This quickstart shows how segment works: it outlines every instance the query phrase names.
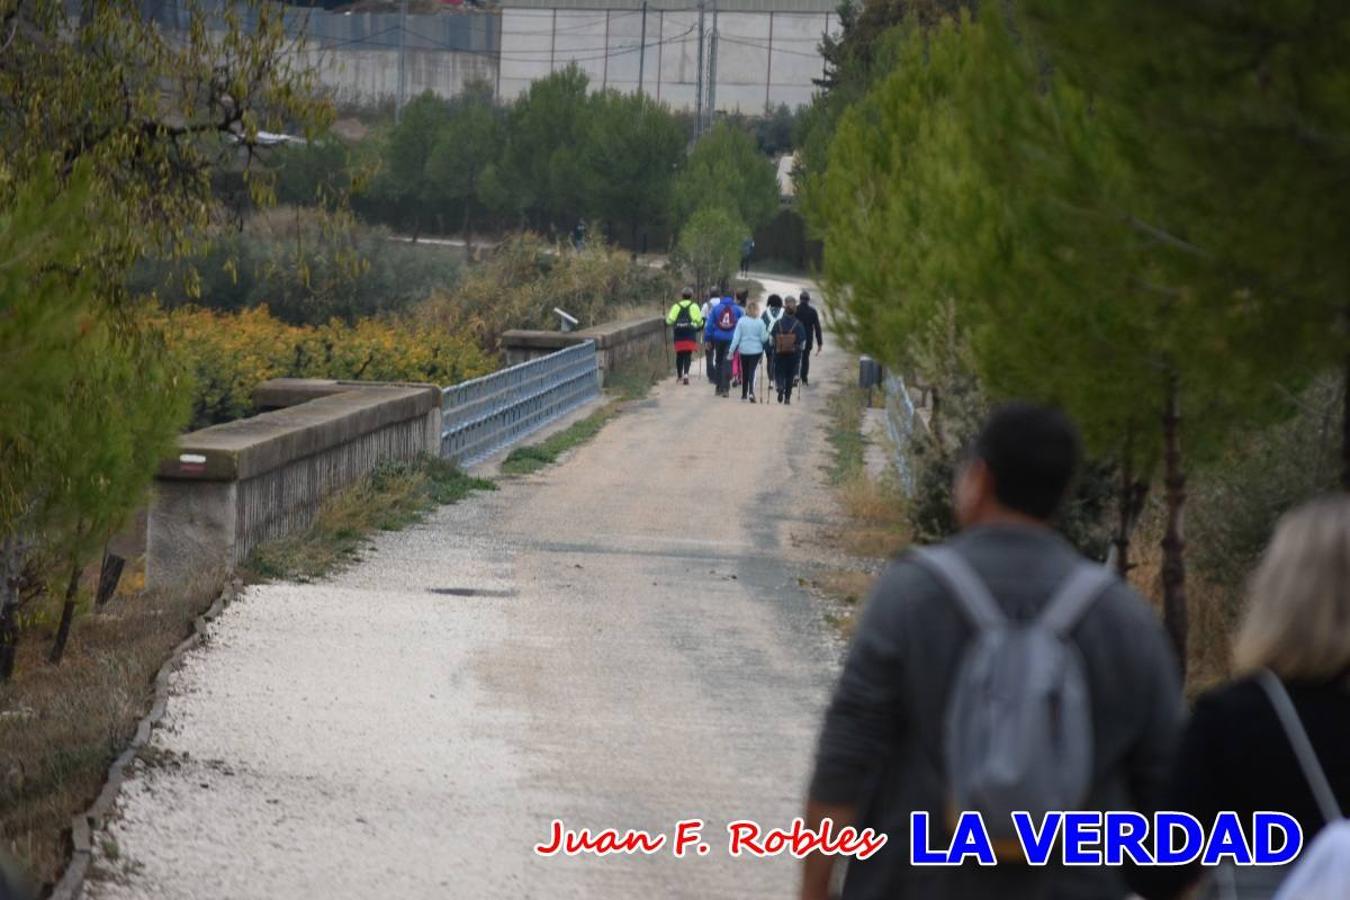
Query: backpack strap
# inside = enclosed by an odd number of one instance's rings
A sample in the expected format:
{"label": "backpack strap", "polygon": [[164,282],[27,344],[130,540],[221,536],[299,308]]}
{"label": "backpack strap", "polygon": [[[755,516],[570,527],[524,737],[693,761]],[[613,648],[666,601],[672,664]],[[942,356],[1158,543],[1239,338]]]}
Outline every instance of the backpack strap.
{"label": "backpack strap", "polygon": [[1067,638],[1073,628],[1092,605],[1115,580],[1114,574],[1105,567],[1094,563],[1081,562],[1070,571],[1045,606],[1038,619],[1039,623],[1062,639]]}
{"label": "backpack strap", "polygon": [[966,561],[950,547],[943,545],[917,548],[913,551],[913,558],[942,584],[959,603],[966,616],[975,627],[981,630],[994,630],[1006,625],[1007,618],[980,577]]}
{"label": "backpack strap", "polygon": [[1323,818],[1330,824],[1344,818],[1341,810],[1294,705],[1285,687],[1278,677],[1268,669],[1262,669],[1257,674],[1257,680],[1266,694],[1280,721],[1283,730],[1296,755],[1304,776],[1310,787]]}

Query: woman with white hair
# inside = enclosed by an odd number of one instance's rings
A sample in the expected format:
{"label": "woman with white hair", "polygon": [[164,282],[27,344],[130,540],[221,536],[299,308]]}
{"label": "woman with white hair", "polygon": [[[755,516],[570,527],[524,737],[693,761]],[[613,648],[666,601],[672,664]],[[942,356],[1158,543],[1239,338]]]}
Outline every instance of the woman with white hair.
{"label": "woman with white hair", "polygon": [[[1249,585],[1249,604],[1234,645],[1234,670],[1240,679],[1200,696],[1178,752],[1168,808],[1188,812],[1209,826],[1219,811],[1233,810],[1247,823],[1255,811],[1281,811],[1296,817],[1303,831],[1304,854],[1322,830],[1336,823],[1338,847],[1343,839],[1338,821],[1350,814],[1350,494],[1314,500],[1283,517]],[[1211,874],[1211,897],[1271,897],[1282,879],[1299,877],[1298,863],[1274,869],[1218,869]],[[1150,897],[1174,897],[1202,875],[1198,867],[1153,869],[1138,876],[1156,884],[1138,887]]]}

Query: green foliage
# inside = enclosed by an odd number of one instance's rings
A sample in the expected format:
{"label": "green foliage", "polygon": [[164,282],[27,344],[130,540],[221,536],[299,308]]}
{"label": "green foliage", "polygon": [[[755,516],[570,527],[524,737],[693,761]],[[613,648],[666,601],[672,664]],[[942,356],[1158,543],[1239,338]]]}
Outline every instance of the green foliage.
{"label": "green foliage", "polygon": [[620,225],[620,234],[630,237],[636,247],[639,230],[661,230],[670,213],[671,194],[676,170],[684,158],[685,140],[683,130],[668,108],[645,96],[623,94],[610,90],[592,96],[585,134],[584,166],[587,216]]}
{"label": "green foliage", "polygon": [[747,233],[746,226],[731,212],[720,206],[711,206],[700,209],[689,218],[681,231],[675,259],[691,280],[698,296],[704,296],[717,285],[728,280],[735,270],[739,260],[740,245]]}
{"label": "green foliage", "polygon": [[365,192],[356,199],[356,207],[387,221],[395,222],[417,235],[430,226],[443,233],[455,222],[467,233],[476,214],[505,202],[498,189],[498,167],[506,142],[502,111],[494,103],[491,85],[473,81],[455,98],[446,100],[428,91],[406,104],[400,121],[375,141],[384,164]]}
{"label": "green foliage", "polygon": [[1122,159],[1148,186],[1148,205],[1125,204],[1129,227],[1185,264],[1185,281],[1213,298],[1212,315],[1244,318],[1253,340],[1227,350],[1227,366],[1254,367],[1272,382],[1293,364],[1305,373],[1343,365],[1350,345],[1350,257],[1344,252],[1350,229],[1344,174],[1350,163],[1350,62],[1342,50],[1350,28],[1350,6],[1324,0],[1242,6],[1218,11],[1199,4],[1103,0],[1081,3],[1033,0],[1027,4],[1031,31],[1050,48],[1065,76],[1112,113],[1111,124]]}
{"label": "green foliage", "polygon": [[491,86],[484,84],[470,85],[463,94],[450,104],[449,117],[439,130],[425,165],[424,172],[429,199],[459,205],[463,210],[464,233],[468,235],[473,210],[487,199],[492,200],[490,176],[502,149],[503,141],[501,118],[493,103]]}
{"label": "green foliage", "polygon": [[719,208],[751,230],[767,222],[779,207],[779,191],[775,167],[769,159],[760,154],[752,137],[728,123],[719,123],[696,144],[674,186],[674,211],[677,224],[683,228],[701,209]]}
{"label": "green foliage", "polygon": [[512,450],[503,462],[501,468],[502,475],[521,476],[531,474],[556,462],[565,453],[587,442],[600,432],[606,423],[617,414],[617,406],[607,406],[537,444],[523,445]]}
{"label": "green foliage", "polygon": [[[1334,49],[1350,13],[1313,3],[1220,15],[1186,4],[1031,1],[1031,25],[1010,26],[1005,8],[986,8],[979,21],[940,17],[934,25],[914,16],[872,45],[894,53],[885,73],[871,77],[865,94],[838,113],[825,167],[806,178],[803,207],[826,242],[825,274],[835,297],[835,327],[849,343],[907,371],[932,374],[923,339],[950,308],[965,369],[991,401],[1015,395],[1058,404],[1080,422],[1092,451],[1120,466],[1123,498],[1163,464],[1167,517],[1162,570],[1165,617],[1179,650],[1186,646],[1182,513],[1186,470],[1220,459],[1233,442],[1289,413],[1288,395],[1329,365],[1345,365],[1350,267],[1342,248],[1350,222],[1338,191],[1346,153],[1345,62]],[[1083,522],[1105,511],[1095,494],[1077,504]],[[944,419],[934,413],[937,459],[949,451]]]}
{"label": "green foliage", "polygon": [[760,153],[772,159],[793,152],[800,131],[801,118],[807,107],[798,107],[795,111],[783,103],[776,107],[767,107],[762,115],[750,116],[738,112],[727,114],[722,120],[747,133],[753,138]]}
{"label": "green foliage", "polygon": [[1080,420],[1095,452],[1114,455],[1130,451],[1141,472],[1158,456],[1153,434],[1170,390],[1180,386],[1191,453],[1212,454],[1237,422],[1262,416],[1260,398],[1278,372],[1259,349],[1275,330],[1264,315],[1196,277],[1191,262],[1130,225],[1159,202],[1152,187],[1125,159],[1108,110],[1090,106],[1074,86],[1055,81],[1046,90],[1035,54],[1011,40],[998,15],[977,23],[944,23],[929,31],[909,29],[896,68],[842,118],[825,172],[809,207],[827,241],[826,276],[849,297],[834,325],[857,346],[905,368],[916,363],[914,336],[939,317],[950,298],[976,370],[992,396],[1031,396],[1058,403]]}
{"label": "green foliage", "polygon": [[508,119],[510,133],[500,182],[509,196],[512,209],[523,217],[529,215],[537,223],[563,223],[568,226],[581,215],[585,207],[584,154],[588,105],[588,77],[574,64],[546,78],[532,82],[527,92],[511,108]]}
{"label": "green foliage", "polygon": [[827,166],[830,142],[844,112],[863,97],[876,81],[891,71],[896,61],[896,29],[912,17],[915,29],[930,30],[946,20],[958,18],[963,10],[973,10],[977,4],[972,0],[844,0],[838,10],[839,32],[823,37],[820,48],[825,64],[824,76],[816,83],[823,89],[800,116],[794,141],[799,149],[800,179],[822,176]]}
{"label": "green foliage", "polygon": [[284,145],[275,150],[270,161],[276,175],[276,200],[283,205],[300,206],[311,205],[333,210],[341,209],[354,191],[363,186],[369,167],[358,150],[336,136],[325,135],[305,143]]}
{"label": "green foliage", "polygon": [[241,228],[220,230],[201,253],[178,260],[148,259],[136,267],[129,282],[134,293],[155,293],[166,308],[197,305],[224,312],[267,306],[279,319],[292,324],[322,325],[335,317],[350,322],[362,317],[407,311],[434,292],[451,289],[460,276],[460,265],[455,252],[444,247],[391,240],[388,230],[315,214],[312,210],[290,208],[254,215]]}
{"label": "green foliage", "polygon": [[48,561],[59,566],[60,575],[79,570],[89,554],[112,534],[142,499],[154,467],[185,416],[186,397],[176,384],[178,372],[166,362],[159,336],[151,326],[117,317],[97,300],[95,269],[87,263],[86,229],[99,226],[102,212],[92,200],[94,179],[84,164],[62,185],[49,167],[13,189],[12,203],[0,209],[0,352],[7,374],[0,382],[0,541],[0,681],[12,674],[20,606],[41,591],[57,574],[43,569]]}
{"label": "green foliage", "polygon": [[1338,436],[1344,401],[1344,385],[1339,377],[1321,376],[1303,391],[1287,400],[1295,409],[1293,417],[1247,434],[1240,443],[1227,447],[1222,457],[1192,480],[1192,515],[1190,519],[1193,557],[1198,572],[1213,582],[1228,587],[1236,597],[1270,539],[1279,517],[1309,498],[1337,490],[1339,473]]}
{"label": "green foliage", "polygon": [[[791,149],[797,118],[785,106],[763,117],[721,123],[687,158],[686,124],[681,116],[647,95],[593,90],[585,71],[571,66],[532,83],[526,93],[509,105],[496,106],[490,86],[477,83],[449,101],[427,93],[406,104],[402,120],[371,141],[383,165],[367,186],[351,181],[352,205],[361,214],[417,235],[429,229],[443,234],[457,227],[469,235],[476,221],[554,234],[571,232],[579,222],[595,223],[608,239],[621,239],[636,249],[664,239],[695,209],[709,202],[725,205],[754,228],[778,210],[777,182],[771,156]],[[328,170],[341,153],[327,138],[317,146],[287,151],[281,173],[287,200],[324,192],[317,184],[344,183]]]}
{"label": "green foliage", "polygon": [[318,131],[332,111],[313,91],[313,73],[295,64],[281,8],[259,0],[245,0],[209,11],[189,2],[180,32],[165,31],[128,0],[85,3],[74,17],[62,0],[0,3],[5,36],[0,44],[0,236],[0,270],[0,357],[6,361],[0,393],[0,596],[0,680],[11,675],[17,642],[19,605],[39,594],[52,575],[47,565],[58,560],[63,573],[78,574],[87,552],[111,531],[140,498],[158,457],[182,422],[187,398],[143,306],[127,289],[129,269],[146,254],[182,255],[232,209],[214,189],[232,178],[254,206],[272,201],[275,172],[249,163],[261,152],[260,131]]}
{"label": "green foliage", "polygon": [[412,200],[414,208],[420,213],[433,206],[436,198],[428,195],[434,190],[428,164],[450,121],[450,111],[448,103],[428,90],[407,103],[403,110],[400,122],[389,132],[385,152],[385,168],[383,173],[393,196],[404,201]]}
{"label": "green foliage", "polygon": [[7,37],[0,72],[0,153],[7,177],[0,181],[0,201],[13,185],[58,158],[63,179],[76,159],[84,162],[94,182],[94,198],[105,214],[85,226],[84,258],[103,273],[95,289],[106,301],[122,303],[123,271],[143,253],[182,252],[226,209],[213,191],[213,174],[236,171],[253,203],[266,203],[272,196],[273,173],[264,167],[240,164],[260,152],[258,132],[292,129],[316,134],[331,117],[331,108],[314,92],[314,74],[297,63],[285,29],[282,7],[259,0],[248,0],[209,11],[192,2],[184,8],[185,29],[171,34],[141,12],[138,4],[121,0],[85,4],[74,22],[62,0],[32,0],[2,4]]}

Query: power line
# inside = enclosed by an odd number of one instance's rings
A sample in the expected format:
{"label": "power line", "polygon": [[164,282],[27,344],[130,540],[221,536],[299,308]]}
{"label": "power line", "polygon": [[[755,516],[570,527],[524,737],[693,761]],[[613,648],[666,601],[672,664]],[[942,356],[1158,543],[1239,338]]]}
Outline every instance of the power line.
{"label": "power line", "polygon": [[819,53],[808,53],[801,51],[790,50],[751,41],[723,36],[719,39],[730,43],[766,51],[776,55],[781,54],[797,56],[817,60],[822,58]]}
{"label": "power line", "polygon": [[[532,31],[509,31],[510,36],[537,36],[566,33],[583,30],[593,27],[606,19],[606,15],[601,15],[590,20],[561,28]],[[608,15],[610,21],[617,19],[641,14],[641,9],[631,11],[618,11]],[[504,37],[509,33],[503,28],[501,32]]]}
{"label": "power line", "polygon": [[[594,61],[640,51],[644,47],[640,42],[612,48],[601,47],[574,48],[564,51],[568,55],[564,57],[564,62],[575,62]],[[541,62],[542,58],[510,55],[489,50],[463,50],[427,37],[421,39],[438,47],[455,52],[496,57],[506,61],[521,62]],[[646,47],[656,47],[680,42],[693,33],[696,27],[692,27],[665,40],[645,43]],[[542,48],[538,50],[522,49],[513,52],[518,53],[538,53],[545,57],[558,55],[555,51]],[[569,55],[577,53],[598,53],[594,56],[577,57]]]}

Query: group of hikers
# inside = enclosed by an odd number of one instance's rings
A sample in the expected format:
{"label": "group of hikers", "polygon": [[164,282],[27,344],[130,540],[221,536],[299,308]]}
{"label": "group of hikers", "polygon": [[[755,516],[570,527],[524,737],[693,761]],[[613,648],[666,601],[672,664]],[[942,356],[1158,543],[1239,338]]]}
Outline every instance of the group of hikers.
{"label": "group of hikers", "polygon": [[[895,561],[877,582],[860,618],[820,735],[807,804],[806,825],[869,828],[890,837],[879,854],[847,862],[844,898],[990,898],[1169,898],[1185,896],[1311,900],[1350,897],[1350,637],[1350,494],[1313,501],[1283,517],[1249,585],[1248,607],[1232,648],[1235,681],[1203,693],[1187,717],[1177,659],[1156,613],[1126,582],[1083,556],[1051,526],[1081,458],[1077,428],[1054,408],[1014,403],[994,410],[967,453],[954,482],[954,512],[962,531],[944,544],[912,550]],[[995,843],[1011,829],[1011,810],[1029,811],[1033,821],[1053,809],[1154,814],[1162,810],[1190,814],[1208,830],[1225,810],[1249,824],[1258,810],[1286,812],[1302,826],[1303,851],[1293,863],[1271,868],[1218,864],[1075,864],[1056,849],[1045,865],[998,853],[996,866],[975,861],[925,867],[911,864],[912,840],[945,851],[963,811],[979,811]],[[806,858],[801,899],[826,900],[838,858],[817,853]]]}
{"label": "group of hikers", "polygon": [[823,350],[823,336],[819,314],[812,304],[809,292],[803,289],[798,296],[770,294],[762,311],[744,288],[733,293],[713,292],[701,306],[695,301],[692,289],[686,289],[668,312],[666,321],[673,329],[677,381],[688,386],[693,357],[703,347],[706,376],[714,386],[716,396],[730,398],[732,387],[740,386],[742,402],[758,403],[755,388],[757,374],[764,374],[775,390],[777,403],[790,405],[794,388],[809,385],[811,354]]}

